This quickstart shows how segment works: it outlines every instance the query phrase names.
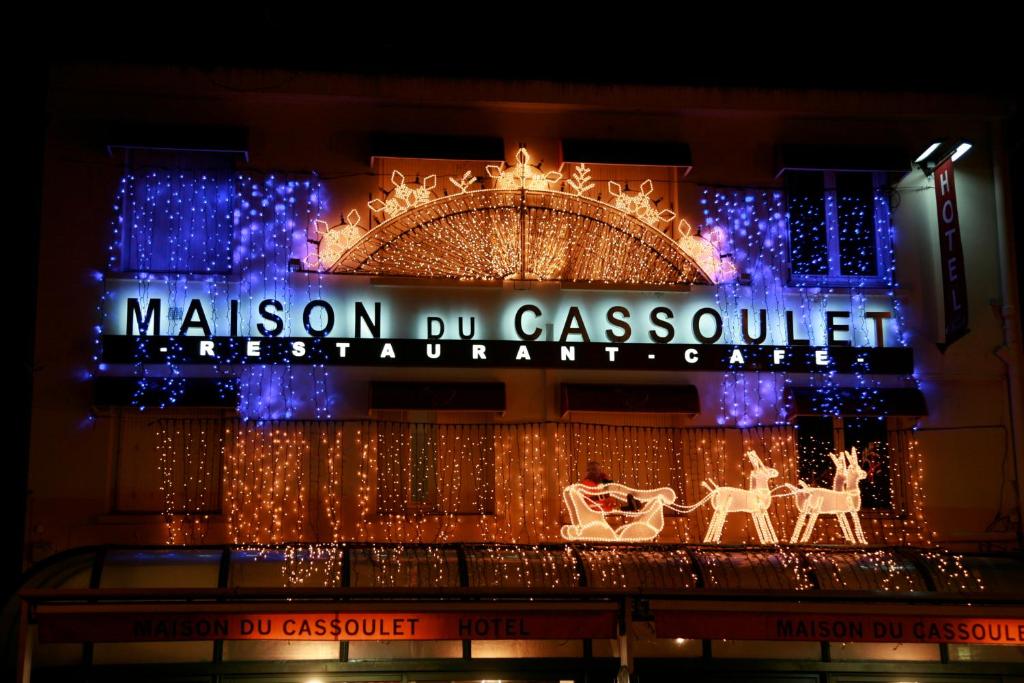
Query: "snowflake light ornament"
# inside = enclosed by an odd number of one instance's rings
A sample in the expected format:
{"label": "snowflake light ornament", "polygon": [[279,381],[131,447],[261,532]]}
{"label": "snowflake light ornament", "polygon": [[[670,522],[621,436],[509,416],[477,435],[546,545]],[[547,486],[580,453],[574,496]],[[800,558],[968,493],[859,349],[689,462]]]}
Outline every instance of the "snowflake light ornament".
{"label": "snowflake light ornament", "polygon": [[367,203],[372,212],[383,213],[385,219],[390,219],[402,214],[414,207],[426,203],[432,199],[432,191],[436,185],[436,175],[427,175],[418,186],[407,185],[404,174],[395,169],[391,176],[391,181],[394,187],[385,200],[374,199]]}
{"label": "snowflake light ornament", "polygon": [[610,180],[608,186],[609,192],[614,199],[612,205],[626,213],[630,214],[653,227],[657,227],[660,222],[669,222],[676,217],[675,212],[667,209],[659,212],[654,202],[650,197],[654,189],[653,182],[649,179],[643,182],[639,192],[633,193],[626,193],[620,184]]}
{"label": "snowflake light ornament", "polygon": [[536,166],[529,164],[530,156],[525,148],[520,148],[516,154],[516,164],[511,166],[497,165],[487,165],[486,169],[488,176],[495,179],[495,189],[510,190],[526,189],[531,190],[550,190],[549,184],[560,181],[563,175],[558,171],[543,172]]}
{"label": "snowflake light ornament", "polygon": [[351,210],[346,216],[346,223],[331,228],[325,220],[314,220],[315,229],[319,237],[316,253],[309,254],[306,259],[306,265],[313,268],[329,269],[340,259],[342,255],[364,235],[366,230],[359,225],[361,219],[358,210]]}

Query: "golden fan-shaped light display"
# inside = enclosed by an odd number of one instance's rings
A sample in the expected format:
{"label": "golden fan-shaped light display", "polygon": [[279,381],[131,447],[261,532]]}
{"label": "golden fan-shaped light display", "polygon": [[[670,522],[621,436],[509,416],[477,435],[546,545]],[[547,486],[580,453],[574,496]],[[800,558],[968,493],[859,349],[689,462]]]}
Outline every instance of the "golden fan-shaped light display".
{"label": "golden fan-shaped light display", "polygon": [[649,286],[720,283],[734,278],[737,270],[730,259],[721,255],[717,245],[695,233],[683,219],[678,222],[679,240],[670,237],[675,211],[657,208],[652,181],[645,181],[638,192],[630,192],[618,182],[608,181],[609,203],[587,195],[596,185],[587,166],[579,163],[558,190],[554,186],[564,179],[561,171],[544,172],[530,162],[529,153],[521,147],[514,165],[491,165],[486,168],[494,187],[471,189],[480,180],[468,171],[460,178],[448,178],[460,192],[435,198],[436,174],[408,186],[405,175],[395,170],[390,178],[394,188],[383,198],[370,200],[368,207],[385,218],[378,226],[359,236],[358,218],[347,225],[318,231],[317,254],[305,260],[319,269],[337,273],[478,280],[530,279]]}
{"label": "golden fan-shaped light display", "polygon": [[381,223],[358,241],[330,267],[331,272],[399,276],[437,277],[470,280],[491,280],[524,277],[530,279],[657,285],[716,282],[721,260],[713,249],[690,255],[680,244],[639,218],[594,199],[556,191],[484,189],[459,193],[435,199]]}

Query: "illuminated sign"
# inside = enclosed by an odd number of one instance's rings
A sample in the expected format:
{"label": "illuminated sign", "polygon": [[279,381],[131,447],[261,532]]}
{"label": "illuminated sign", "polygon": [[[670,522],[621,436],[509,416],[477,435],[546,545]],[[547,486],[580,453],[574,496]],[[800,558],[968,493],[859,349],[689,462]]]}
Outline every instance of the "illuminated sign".
{"label": "illuminated sign", "polygon": [[1024,642],[1024,619],[1008,617],[887,614],[763,612],[730,612],[667,610],[654,610],[655,630],[659,638],[674,637],[704,639],[869,642],[921,643],[959,643],[1022,646]]}
{"label": "illuminated sign", "polygon": [[909,374],[912,370],[911,350],[898,344],[899,333],[889,297],[882,296],[844,297],[796,292],[780,305],[739,307],[719,305],[712,287],[650,292],[563,288],[554,283],[508,283],[503,286],[387,286],[339,276],[335,282],[323,282],[298,272],[277,287],[241,297],[239,285],[206,282],[114,281],[106,301],[103,359],[109,363],[287,364],[638,369],[665,369]]}
{"label": "illuminated sign", "polygon": [[56,608],[39,607],[37,613],[40,642],[109,642],[222,640],[386,641],[486,639],[490,640],[612,638],[616,635],[617,613],[612,610],[553,611],[495,610],[488,612],[447,611],[443,612],[362,612],[357,610],[330,612],[145,612],[106,611],[95,613],[69,612]]}
{"label": "illuminated sign", "polygon": [[[40,643],[79,642],[142,642],[212,640],[388,641],[486,639],[490,640],[612,638],[616,637],[618,612],[609,609],[460,611],[364,612],[356,610],[331,612],[297,611],[284,612],[210,611],[177,612],[108,610],[84,612],[74,608],[38,607],[35,613]],[[835,613],[769,611],[765,612],[665,609],[654,609],[653,622],[657,638],[918,643],[951,643],[1024,646],[1024,618],[988,615]]]}
{"label": "illuminated sign", "polygon": [[968,333],[968,296],[965,272],[965,264],[959,220],[952,157],[942,162],[935,170],[935,191],[938,219],[940,251],[940,270],[942,275],[945,325],[944,341],[939,346],[943,349]]}

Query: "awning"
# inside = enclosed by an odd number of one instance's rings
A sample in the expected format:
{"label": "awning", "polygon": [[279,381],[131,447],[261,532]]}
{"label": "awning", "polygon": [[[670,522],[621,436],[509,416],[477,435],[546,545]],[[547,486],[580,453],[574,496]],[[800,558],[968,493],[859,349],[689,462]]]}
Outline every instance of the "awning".
{"label": "awning", "polygon": [[890,146],[866,145],[781,145],[776,148],[776,178],[788,171],[822,171],[897,172],[904,173],[910,170],[911,154],[902,148]]}
{"label": "awning", "polygon": [[644,385],[622,384],[580,384],[562,383],[561,388],[561,411],[563,415],[573,411],[616,413],[652,413],[693,415],[700,412],[699,394],[696,387],[692,385]]}
{"label": "awning", "polygon": [[[953,555],[934,548],[770,548],[663,545],[608,546],[598,545],[402,544],[325,544],[313,550],[301,545],[257,548],[84,547],[38,565],[19,594],[32,607],[31,620],[40,626],[40,639],[51,642],[148,641],[281,638],[313,640],[525,639],[614,638],[617,621],[628,613],[631,619],[650,622],[658,637],[875,642],[952,642],[1020,645],[1024,637],[1024,564],[1014,555]],[[340,582],[329,585],[283,585],[286,565],[305,561],[312,572],[340,570]]]}
{"label": "awning", "polygon": [[[226,588],[248,598],[294,600],[349,591],[353,598],[409,599],[416,596],[453,597],[461,589],[499,597],[507,592],[531,591],[534,597],[558,595],[563,597],[581,596],[590,590],[643,594],[650,598],[715,599],[727,595],[787,601],[794,598],[881,601],[895,604],[915,601],[964,603],[1024,601],[1024,560],[1012,553],[953,554],[934,548],[845,547],[839,546],[769,547],[680,544],[560,544],[523,545],[491,543],[348,543],[309,545],[302,543],[254,547],[224,545],[192,547],[142,546],[92,546],[73,549],[33,566],[23,585],[26,590],[73,597],[82,589],[96,602],[104,591],[111,599],[140,591],[168,599],[187,594],[195,597]],[[287,567],[301,561],[313,577],[331,576],[333,567],[341,569],[337,584],[317,586],[315,581],[286,586]]]}
{"label": "awning", "polygon": [[863,389],[853,388],[824,389],[819,387],[787,387],[785,391],[785,401],[790,417],[821,415],[856,416],[895,416],[918,417],[928,414],[925,398],[922,392],[915,388],[888,388],[872,389],[865,395]]}
{"label": "awning", "polygon": [[370,384],[370,410],[472,411],[495,412],[505,412],[505,383],[497,382],[391,382],[375,381]]}
{"label": "awning", "polygon": [[685,142],[566,139],[562,141],[563,158],[566,162],[625,165],[677,167],[684,169],[687,174],[693,165],[690,146]]}
{"label": "awning", "polygon": [[249,146],[249,130],[243,127],[223,126],[132,124],[120,122],[109,126],[106,134],[108,154],[114,150],[137,150],[179,152],[216,153],[232,156],[240,156],[248,162]]}
{"label": "awning", "polygon": [[159,406],[236,408],[238,402],[239,389],[237,378],[230,377],[214,378],[199,377],[179,378],[102,377],[95,377],[92,382],[93,396],[93,405],[102,407],[123,406],[155,407]]}
{"label": "awning", "polygon": [[500,161],[505,159],[504,143],[501,137],[426,135],[386,133],[374,133],[370,139],[370,152],[371,160],[377,158],[398,158],[479,161]]}

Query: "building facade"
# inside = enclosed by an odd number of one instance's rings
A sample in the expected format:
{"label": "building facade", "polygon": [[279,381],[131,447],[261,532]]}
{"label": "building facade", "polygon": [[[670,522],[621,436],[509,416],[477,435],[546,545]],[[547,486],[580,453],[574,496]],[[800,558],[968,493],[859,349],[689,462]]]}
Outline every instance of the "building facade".
{"label": "building facade", "polygon": [[723,680],[1011,680],[1024,675],[1020,498],[1021,352],[1005,144],[1006,104],[992,97],[894,93],[730,90],[70,65],[53,71],[46,154],[27,537],[29,568],[21,599],[18,659],[24,679],[297,680],[654,680],[676,672]]}

